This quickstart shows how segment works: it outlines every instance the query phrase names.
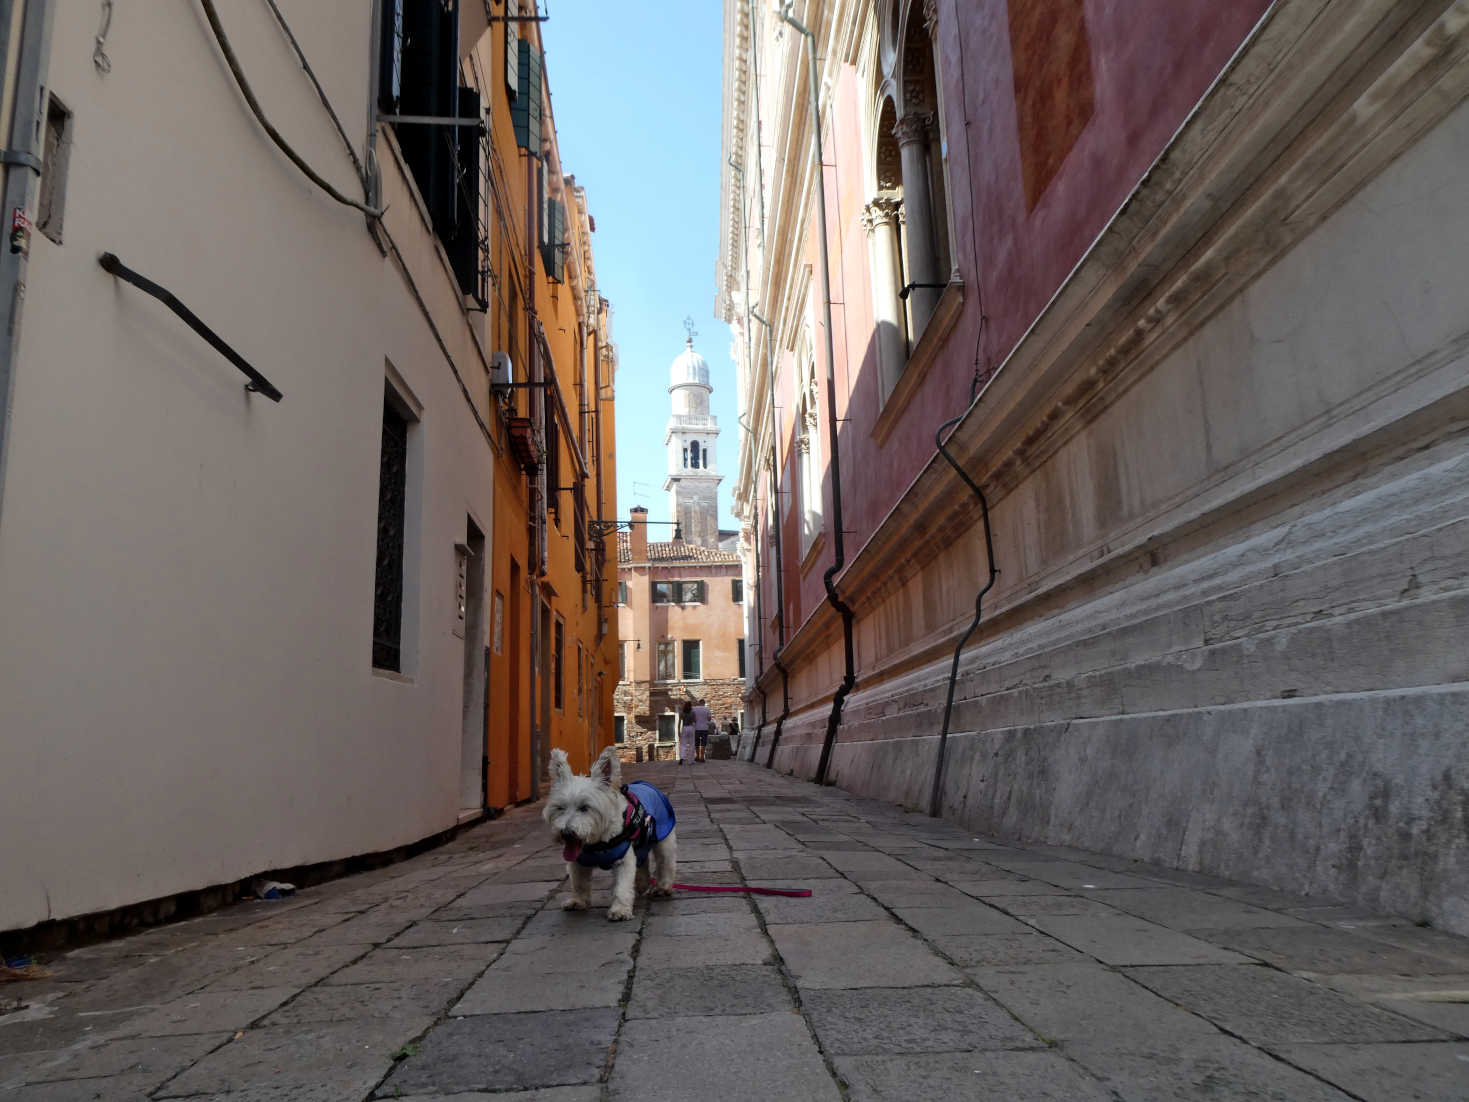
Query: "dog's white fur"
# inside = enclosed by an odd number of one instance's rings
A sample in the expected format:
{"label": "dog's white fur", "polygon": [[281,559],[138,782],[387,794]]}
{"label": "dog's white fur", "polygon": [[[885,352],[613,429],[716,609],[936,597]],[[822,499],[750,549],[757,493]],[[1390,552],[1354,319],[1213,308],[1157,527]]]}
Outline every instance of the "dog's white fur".
{"label": "dog's white fur", "polygon": [[[611,840],[623,830],[626,799],[621,791],[620,761],[615,747],[608,747],[593,764],[589,777],[573,774],[564,750],[552,749],[549,770],[550,791],[543,815],[559,843],[575,842],[583,846]],[[653,896],[670,896],[676,876],[677,852],[676,829],[652,847],[647,866],[639,867],[631,845],[612,870],[614,878],[612,898],[607,917],[612,921],[631,919],[635,894],[647,891],[651,875]],[[563,901],[563,909],[582,910],[589,908],[592,868],[568,861],[571,894]]]}

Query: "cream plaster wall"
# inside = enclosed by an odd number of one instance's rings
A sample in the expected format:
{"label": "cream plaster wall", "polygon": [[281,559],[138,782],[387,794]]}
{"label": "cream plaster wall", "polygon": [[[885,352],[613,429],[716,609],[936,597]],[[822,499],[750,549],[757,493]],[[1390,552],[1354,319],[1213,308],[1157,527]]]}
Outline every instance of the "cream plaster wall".
{"label": "cream plaster wall", "polygon": [[[394,265],[377,248],[361,215],[328,200],[272,147],[242,103],[195,3],[118,6],[107,44],[113,71],[101,77],[90,64],[95,5],[58,4],[49,83],[75,115],[63,245],[35,235],[19,357],[0,550],[0,719],[8,780],[0,811],[0,930],[103,909],[283,867],[393,847],[454,825],[459,804],[464,641],[455,636],[455,542],[464,539],[466,516],[492,531],[490,455],[465,399]],[[382,394],[391,369],[420,403],[418,509],[409,512],[419,563],[405,585],[415,662],[405,678],[374,675],[370,663]],[[361,194],[342,146],[264,5],[226,5],[220,11],[265,110],[309,161],[347,193]],[[361,153],[375,45],[369,5],[349,0],[284,0],[282,6]],[[389,148],[379,142],[390,228],[479,401],[486,388],[470,330]],[[172,290],[285,393],[280,405],[242,392],[242,376],[158,303],[102,272],[95,258],[105,250]]]}

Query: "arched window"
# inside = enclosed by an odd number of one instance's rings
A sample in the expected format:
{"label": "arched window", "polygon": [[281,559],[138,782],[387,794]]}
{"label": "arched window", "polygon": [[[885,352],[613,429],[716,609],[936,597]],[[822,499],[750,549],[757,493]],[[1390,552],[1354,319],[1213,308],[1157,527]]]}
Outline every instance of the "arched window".
{"label": "arched window", "polygon": [[899,151],[906,236],[904,243],[905,294],[910,342],[915,344],[922,336],[952,269],[951,233],[949,228],[944,129],[932,34],[936,30],[937,6],[931,3],[911,4],[904,23],[904,37],[897,61],[896,85],[901,89],[901,112],[893,128]]}
{"label": "arched window", "polygon": [[692,441],[689,447],[690,466],[696,469],[700,467],[700,444],[696,441]]}
{"label": "arched window", "polygon": [[796,476],[796,493],[799,501],[801,521],[801,551],[803,558],[824,526],[823,478],[817,382],[813,344],[809,331],[804,336],[798,350],[799,373],[797,379],[795,437],[797,469]]}
{"label": "arched window", "polygon": [[689,449],[686,445],[683,449],[683,468],[689,468]]}

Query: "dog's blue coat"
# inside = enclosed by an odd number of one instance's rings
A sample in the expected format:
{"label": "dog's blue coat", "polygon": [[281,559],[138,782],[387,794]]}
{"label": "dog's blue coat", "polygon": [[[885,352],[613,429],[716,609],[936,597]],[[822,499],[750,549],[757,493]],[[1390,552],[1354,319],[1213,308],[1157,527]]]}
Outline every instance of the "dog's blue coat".
{"label": "dog's blue coat", "polygon": [[675,828],[675,816],[671,803],[663,792],[647,782],[633,781],[625,786],[629,796],[642,805],[648,821],[638,835],[610,848],[589,853],[584,850],[575,860],[582,866],[609,870],[623,858],[629,846],[633,847],[638,865],[643,865],[654,845],[664,840]]}

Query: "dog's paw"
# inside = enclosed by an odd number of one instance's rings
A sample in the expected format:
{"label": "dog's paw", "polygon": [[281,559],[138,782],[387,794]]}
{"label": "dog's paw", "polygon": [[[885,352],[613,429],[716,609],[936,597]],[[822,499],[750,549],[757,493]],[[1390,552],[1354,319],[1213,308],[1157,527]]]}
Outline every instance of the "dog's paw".
{"label": "dog's paw", "polygon": [[655,885],[651,887],[649,894],[654,897],[661,898],[667,898],[674,896],[674,889],[670,886]]}
{"label": "dog's paw", "polygon": [[590,904],[574,897],[567,897],[562,904],[562,910],[575,911],[587,910]]}
{"label": "dog's paw", "polygon": [[609,921],[624,921],[632,918],[633,912],[631,906],[622,906],[614,904],[608,908],[607,917]]}

